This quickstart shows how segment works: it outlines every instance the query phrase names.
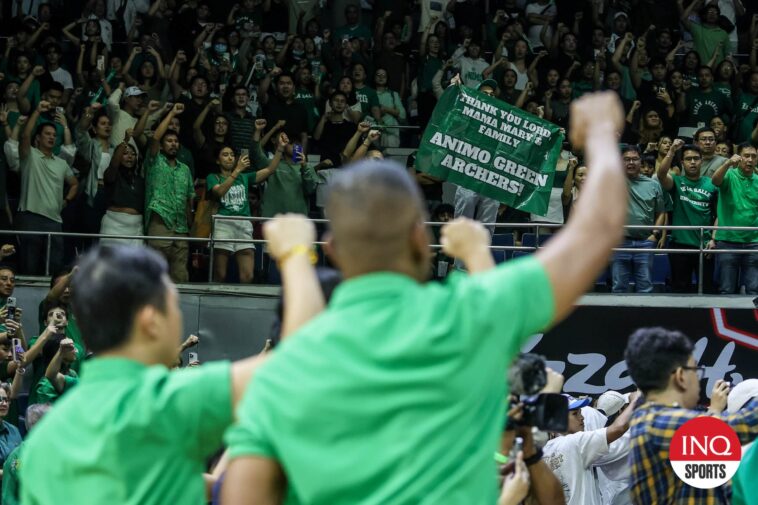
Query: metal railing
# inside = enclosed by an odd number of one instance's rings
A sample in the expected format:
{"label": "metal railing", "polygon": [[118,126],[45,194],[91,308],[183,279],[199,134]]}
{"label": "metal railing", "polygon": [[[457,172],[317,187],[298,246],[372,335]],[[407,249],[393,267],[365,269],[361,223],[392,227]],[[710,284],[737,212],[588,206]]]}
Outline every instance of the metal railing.
{"label": "metal railing", "polygon": [[[0,237],[8,235],[15,236],[46,236],[46,250],[45,275],[50,276],[50,266],[52,237],[91,239],[112,239],[154,241],[162,240],[206,244],[210,248],[208,282],[213,282],[214,256],[212,252],[216,243],[242,244],[264,244],[268,241],[261,239],[225,239],[221,240],[214,238],[217,221],[231,221],[264,222],[272,219],[263,217],[230,216],[214,215],[211,221],[211,235],[207,238],[200,238],[185,236],[110,235],[104,234],[38,231],[0,230]],[[688,249],[668,248],[613,248],[614,252],[673,254],[698,254],[698,293],[703,294],[703,276],[705,255],[715,254],[758,254],[758,251],[746,249],[707,249],[703,247],[706,231],[751,231],[758,232],[758,227],[689,226],[672,226],[625,225],[624,230],[663,230],[698,231],[700,238],[700,247]],[[533,252],[545,246],[539,236],[553,235],[544,233],[544,229],[558,230],[565,225],[561,224],[530,222],[528,223],[482,223],[485,227],[493,229],[495,235],[498,228],[517,229],[534,229],[535,246],[513,245],[490,245],[491,251]],[[430,221],[425,224],[434,227],[441,227],[448,223]],[[309,219],[314,223],[328,225],[329,219]],[[441,249],[441,244],[431,244],[431,249]],[[317,241],[316,245],[324,245],[323,241]]]}

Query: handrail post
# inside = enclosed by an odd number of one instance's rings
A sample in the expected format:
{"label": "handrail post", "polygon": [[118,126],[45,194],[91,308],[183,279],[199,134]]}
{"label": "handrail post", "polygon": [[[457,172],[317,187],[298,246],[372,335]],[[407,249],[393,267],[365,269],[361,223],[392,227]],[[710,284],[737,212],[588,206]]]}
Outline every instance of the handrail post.
{"label": "handrail post", "polygon": [[46,258],[45,273],[46,277],[51,275],[50,270],[51,248],[51,235],[52,234],[48,233],[46,235],[47,239],[46,248]]}
{"label": "handrail post", "polygon": [[699,254],[698,261],[699,259],[698,272],[698,294],[703,295],[703,284],[704,262],[704,252],[703,248],[704,230],[702,226],[700,228]]}
{"label": "handrail post", "polygon": [[213,282],[214,260],[214,233],[215,227],[216,215],[211,215],[211,226],[209,250],[209,267],[208,282],[211,283]]}

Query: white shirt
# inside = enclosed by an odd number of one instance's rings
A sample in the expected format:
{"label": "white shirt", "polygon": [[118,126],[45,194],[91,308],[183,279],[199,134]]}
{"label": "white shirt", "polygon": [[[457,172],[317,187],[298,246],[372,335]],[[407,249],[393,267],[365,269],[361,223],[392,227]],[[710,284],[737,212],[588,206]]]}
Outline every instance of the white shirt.
{"label": "white shirt", "polygon": [[561,436],[549,441],[543,449],[543,459],[559,480],[562,486],[567,505],[602,505],[601,496],[593,474],[592,465],[601,457],[608,454],[609,448],[606,437],[606,429],[578,432],[573,434]]}
{"label": "white shirt", "polygon": [[[531,14],[547,16],[553,16],[557,15],[557,8],[552,0],[549,4],[541,5],[535,1],[526,6],[525,13],[526,19]],[[543,26],[542,24],[538,24],[534,25],[530,25],[528,29],[527,36],[531,48],[544,47],[540,37]],[[552,27],[548,27],[546,34],[547,41],[551,39],[553,34]]]}
{"label": "white shirt", "polygon": [[[597,479],[603,505],[619,505],[626,504],[631,505],[631,496],[629,490],[630,468],[628,461],[628,457],[630,450],[630,437],[628,430],[622,437],[609,445],[609,453],[596,461],[594,465],[598,468]],[[582,413],[586,430],[592,431],[605,427],[608,418],[592,407],[583,407]]]}
{"label": "white shirt", "polygon": [[74,86],[71,74],[67,71],[61,67],[60,67],[54,71],[49,71],[50,74],[55,81],[63,85],[65,90],[74,89]]}
{"label": "white shirt", "polygon": [[483,72],[489,65],[483,59],[479,58],[475,60],[469,57],[465,57],[460,58],[460,67],[462,80],[465,85],[471,88],[476,88],[483,80]]}
{"label": "white shirt", "polygon": [[421,17],[418,32],[424,32],[429,24],[433,16],[437,16],[439,19],[444,20],[446,16],[447,10],[446,12],[447,5],[451,0],[421,0]]}

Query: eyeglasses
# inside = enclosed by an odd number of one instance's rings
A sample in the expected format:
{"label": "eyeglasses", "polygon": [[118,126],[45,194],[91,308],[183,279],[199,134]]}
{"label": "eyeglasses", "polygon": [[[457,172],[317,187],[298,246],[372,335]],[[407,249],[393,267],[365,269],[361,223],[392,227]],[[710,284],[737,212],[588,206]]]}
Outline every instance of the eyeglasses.
{"label": "eyeglasses", "polygon": [[[693,371],[695,371],[697,375],[699,380],[702,380],[704,377],[706,367],[704,366],[682,366],[678,368],[680,368],[684,370]],[[673,370],[675,371],[671,373],[673,373],[677,370]]]}
{"label": "eyeglasses", "polygon": [[10,399],[6,396],[7,397],[0,397],[0,404],[5,403],[10,403]]}
{"label": "eyeglasses", "polygon": [[707,143],[711,143],[716,141],[715,137],[700,137],[699,140],[700,142]]}
{"label": "eyeglasses", "polygon": [[636,158],[623,158],[623,162],[626,163],[639,163],[641,160],[642,159],[638,157]]}

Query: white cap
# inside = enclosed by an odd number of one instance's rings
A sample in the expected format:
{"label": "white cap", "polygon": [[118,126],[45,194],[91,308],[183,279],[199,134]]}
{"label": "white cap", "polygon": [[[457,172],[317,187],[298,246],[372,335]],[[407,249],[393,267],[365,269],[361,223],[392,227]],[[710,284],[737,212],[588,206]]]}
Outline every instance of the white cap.
{"label": "white cap", "polygon": [[755,397],[758,397],[758,379],[747,379],[734,386],[728,395],[727,404],[727,410],[729,414],[734,414],[745,406],[749,400]]}
{"label": "white cap", "polygon": [[146,94],[142,89],[137,86],[132,86],[127,88],[124,92],[124,98],[131,97],[144,95]]}
{"label": "white cap", "polygon": [[600,396],[597,401],[596,408],[604,413],[608,417],[612,416],[619,412],[624,406],[628,402],[622,394],[616,391],[607,391]]}

